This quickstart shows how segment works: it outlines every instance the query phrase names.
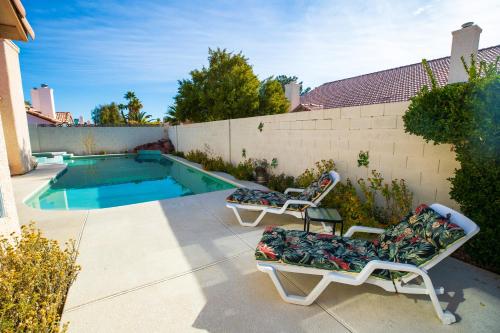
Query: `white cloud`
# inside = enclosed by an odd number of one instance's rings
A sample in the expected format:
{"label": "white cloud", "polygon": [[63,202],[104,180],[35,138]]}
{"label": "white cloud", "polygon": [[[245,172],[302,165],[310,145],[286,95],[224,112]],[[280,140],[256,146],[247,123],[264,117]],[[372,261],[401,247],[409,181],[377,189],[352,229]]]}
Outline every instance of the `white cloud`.
{"label": "white cloud", "polygon": [[80,4],[80,14],[73,18],[69,15],[52,21],[41,19],[36,22],[37,42],[27,47],[26,52],[32,53],[26,69],[42,66],[62,83],[69,84],[95,82],[99,85],[121,82],[125,90],[138,85],[145,85],[156,91],[169,91],[173,94],[176,80],[187,77],[190,70],[205,65],[208,47],[224,47],[230,50],[241,51],[248,57],[260,78],[281,74],[297,75],[307,85],[314,87],[325,82],[408,64],[448,55],[451,44],[451,32],[467,21],[476,21],[483,29],[480,46],[484,47],[499,44],[500,21],[498,17],[500,1],[480,0],[471,3],[465,0],[434,1],[422,3],[422,1],[324,1],[246,2],[204,2],[171,4],[167,2],[129,2],[109,1],[92,3],[85,1]]}

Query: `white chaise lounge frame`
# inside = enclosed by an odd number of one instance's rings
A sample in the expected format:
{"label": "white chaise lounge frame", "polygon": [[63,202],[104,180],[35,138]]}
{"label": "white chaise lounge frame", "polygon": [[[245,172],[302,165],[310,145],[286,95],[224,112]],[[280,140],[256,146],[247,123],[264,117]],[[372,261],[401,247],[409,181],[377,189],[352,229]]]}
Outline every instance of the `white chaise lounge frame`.
{"label": "white chaise lounge frame", "polygon": [[[479,228],[473,221],[461,214],[445,206],[436,203],[429,206],[443,216],[451,213],[451,221],[464,229],[466,235],[452,244],[448,248],[420,267],[414,265],[375,260],[371,261],[358,273],[352,273],[326,270],[266,261],[258,261],[257,266],[260,271],[269,274],[283,300],[289,303],[301,305],[309,305],[313,303],[330,283],[334,282],[357,286],[366,283],[372,284],[380,287],[387,291],[400,293],[429,295],[437,315],[444,324],[450,324],[456,321],[455,316],[451,313],[442,309],[437,296],[444,293],[444,288],[440,287],[435,289],[427,271],[447,257],[466,242],[478,232]],[[284,288],[277,273],[278,271],[316,275],[323,277],[307,296],[289,295]],[[377,269],[408,272],[410,273],[398,280],[391,281],[371,276],[372,272]],[[357,232],[381,234],[385,229],[354,226],[345,233],[344,237],[350,237]],[[407,284],[419,275],[423,280],[423,285],[413,284]]]}
{"label": "white chaise lounge frame", "polygon": [[[335,186],[340,180],[340,175],[333,170],[329,172],[333,181],[323,193],[318,198],[313,201],[295,200],[293,199],[287,200],[283,206],[278,208],[260,205],[256,205],[233,203],[227,202],[225,207],[231,208],[234,212],[238,221],[242,226],[253,227],[258,225],[262,220],[266,213],[279,214],[286,214],[294,216],[298,218],[303,218],[303,211],[293,210],[287,209],[289,205],[298,204],[303,205],[307,205],[315,208],[321,201]],[[259,211],[261,212],[255,220],[250,222],[243,221],[238,211],[238,209],[254,211]],[[292,192],[300,193],[304,191],[304,189],[294,188],[287,188],[284,193],[285,194]]]}

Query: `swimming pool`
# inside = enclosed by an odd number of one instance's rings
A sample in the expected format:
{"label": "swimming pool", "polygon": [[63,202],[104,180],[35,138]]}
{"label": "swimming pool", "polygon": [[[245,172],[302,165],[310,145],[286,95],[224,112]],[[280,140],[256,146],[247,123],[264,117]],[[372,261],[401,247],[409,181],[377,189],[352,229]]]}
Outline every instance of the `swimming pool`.
{"label": "swimming pool", "polygon": [[30,207],[48,210],[71,210],[104,208],[178,197],[234,188],[235,186],[211,175],[161,155],[155,156],[124,155],[120,156],[104,156],[84,158],[71,158],[64,161],[67,167],[43,188],[24,201]]}

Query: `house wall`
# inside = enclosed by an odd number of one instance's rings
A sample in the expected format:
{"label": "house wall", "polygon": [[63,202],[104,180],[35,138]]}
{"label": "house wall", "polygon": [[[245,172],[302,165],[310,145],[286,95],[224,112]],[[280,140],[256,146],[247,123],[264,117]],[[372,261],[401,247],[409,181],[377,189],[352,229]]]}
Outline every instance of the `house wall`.
{"label": "house wall", "polygon": [[3,208],[3,215],[0,213],[0,237],[7,237],[11,234],[20,232],[19,222],[15,202],[10,174],[8,159],[2,124],[2,120],[0,117],[0,195],[0,204]]}
{"label": "house wall", "polygon": [[19,49],[11,40],[0,39],[0,115],[2,119],[4,136],[6,143],[10,172],[14,175],[21,174],[28,172],[31,168],[30,160],[31,156],[31,151],[22,84],[19,60]]}
{"label": "house wall", "polygon": [[39,127],[29,125],[29,131],[30,139],[33,152],[47,152],[64,151],[78,155],[106,152],[107,153],[120,153],[126,151],[130,151],[137,146],[147,143],[154,142],[167,137],[167,131],[165,127]]}
{"label": "house wall", "polygon": [[43,119],[40,118],[27,113],[27,117],[28,125],[48,124],[52,124],[53,123],[47,120]]}
{"label": "house wall", "polygon": [[[405,178],[414,194],[414,203],[435,201],[457,208],[457,204],[448,197],[450,185],[447,179],[453,175],[454,169],[460,167],[448,145],[433,145],[416,136],[404,133],[402,117],[408,106],[408,102],[402,102],[293,113],[176,126],[169,129],[169,136],[177,150],[186,152],[195,149],[204,150],[208,144],[213,154],[236,163],[242,160],[242,149],[246,150],[247,157],[255,158],[278,159],[278,166],[275,172],[282,172],[296,176],[322,159],[333,159],[342,178],[354,180],[368,177],[372,168],[380,171],[385,179]],[[356,166],[360,150],[369,151],[369,168]],[[263,125],[262,133],[257,129],[261,121]]]}

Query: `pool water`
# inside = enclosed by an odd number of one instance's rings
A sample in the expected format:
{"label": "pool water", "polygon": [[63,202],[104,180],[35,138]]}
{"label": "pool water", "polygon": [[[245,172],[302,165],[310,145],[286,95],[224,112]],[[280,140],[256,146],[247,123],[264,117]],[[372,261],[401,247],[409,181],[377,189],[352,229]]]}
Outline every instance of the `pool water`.
{"label": "pool water", "polygon": [[235,186],[222,180],[173,160],[162,156],[147,156],[143,157],[132,155],[127,156],[80,158],[72,158],[64,161],[68,167],[55,178],[51,180],[49,184],[36,193],[25,202],[28,206],[41,209],[58,210],[96,209],[178,197],[234,188]]}

